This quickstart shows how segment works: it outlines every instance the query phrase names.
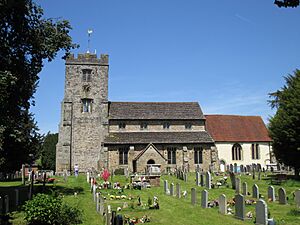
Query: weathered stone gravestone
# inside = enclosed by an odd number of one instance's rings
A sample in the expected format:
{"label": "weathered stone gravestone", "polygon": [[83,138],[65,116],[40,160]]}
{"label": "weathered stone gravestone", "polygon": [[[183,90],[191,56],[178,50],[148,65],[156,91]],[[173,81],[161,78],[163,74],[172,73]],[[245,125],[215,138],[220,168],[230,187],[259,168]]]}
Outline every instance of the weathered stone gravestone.
{"label": "weathered stone gravestone", "polygon": [[200,186],[202,186],[203,188],[204,184],[204,175],[202,173],[200,176]]}
{"label": "weathered stone gravestone", "polygon": [[6,195],[4,197],[4,213],[7,214],[9,213],[9,197],[10,196]]}
{"label": "weathered stone gravestone", "polygon": [[168,181],[166,180],[164,180],[164,192],[166,195],[168,188]]}
{"label": "weathered stone gravestone", "polygon": [[86,174],[86,178],[88,184],[90,181],[90,173],[88,172]]}
{"label": "weathered stone gravestone", "polygon": [[100,194],[99,201],[99,209],[100,215],[102,215],[103,216],[105,208],[104,205],[104,200],[102,196]]}
{"label": "weathered stone gravestone", "polygon": [[256,206],[256,224],[259,225],[267,225],[268,223],[268,218],[267,205],[264,200],[261,199],[257,201]]}
{"label": "weathered stone gravestone", "polygon": [[99,202],[99,193],[96,193],[96,211],[99,212],[100,205]]}
{"label": "weathered stone gravestone", "polygon": [[286,192],[284,188],[279,188],[278,192],[279,200],[279,204],[287,204],[287,201]]}
{"label": "weathered stone gravestone", "polygon": [[176,185],[176,197],[179,198],[181,197],[180,185],[178,182]]}
{"label": "weathered stone gravestone", "polygon": [[299,189],[295,191],[295,198],[296,206],[299,207],[300,207],[300,189]]}
{"label": "weathered stone gravestone", "polygon": [[236,188],[235,184],[236,186],[235,174],[232,172],[230,172],[230,178],[232,186],[232,189],[235,189]]}
{"label": "weathered stone gravestone", "polygon": [[273,186],[269,186],[268,189],[268,197],[269,201],[275,202],[274,201],[276,200],[275,195],[275,190]]}
{"label": "weathered stone gravestone", "polygon": [[252,196],[253,198],[257,198],[258,200],[259,196],[259,189],[257,185],[255,183],[252,188]]}
{"label": "weathered stone gravestone", "polygon": [[203,190],[201,196],[201,207],[203,208],[207,208],[208,206],[208,191],[207,190]]}
{"label": "weathered stone gravestone", "polygon": [[230,164],[230,172],[233,172],[234,170],[234,168],[232,164]]}
{"label": "weathered stone gravestone", "polygon": [[200,173],[198,172],[196,172],[196,186],[199,186],[200,184]]}
{"label": "weathered stone gravestone", "polygon": [[226,167],[227,172],[230,172],[230,166],[228,164]]}
{"label": "weathered stone gravestone", "polygon": [[258,174],[258,180],[261,180],[261,171],[259,171]]}
{"label": "weathered stone gravestone", "polygon": [[239,194],[240,192],[241,186],[241,182],[240,178],[237,177],[235,180],[235,186],[236,194]]}
{"label": "weathered stone gravestone", "polygon": [[96,201],[96,185],[94,183],[93,188],[93,199],[95,203]]}
{"label": "weathered stone gravestone", "polygon": [[237,173],[237,165],[238,164],[234,163],[234,173]]}
{"label": "weathered stone gravestone", "polygon": [[239,219],[244,220],[245,218],[245,199],[243,195],[239,194],[237,195],[235,195],[235,217]]}
{"label": "weathered stone gravestone", "polygon": [[185,171],[183,177],[185,182],[187,182],[188,178],[188,175]]}
{"label": "weathered stone gravestone", "polygon": [[19,190],[17,189],[15,189],[15,205],[18,206],[19,204]]}
{"label": "weathered stone gravestone", "polygon": [[207,171],[206,174],[206,187],[207,189],[211,189],[211,175],[209,171]]}
{"label": "weathered stone gravestone", "polygon": [[195,205],[197,201],[196,198],[196,189],[195,188],[191,188],[191,204],[194,205]]}
{"label": "weathered stone gravestone", "polygon": [[244,166],[242,165],[240,165],[240,172],[243,173],[244,173]]}
{"label": "weathered stone gravestone", "polygon": [[170,195],[173,196],[174,196],[174,183],[171,183],[170,186]]}
{"label": "weathered stone gravestone", "polygon": [[223,194],[219,196],[219,211],[220,213],[225,215],[226,213],[227,215],[227,200],[225,195]]}
{"label": "weathered stone gravestone", "polygon": [[252,177],[254,181],[255,178],[255,169],[253,169],[253,172]]}
{"label": "weathered stone gravestone", "polygon": [[246,182],[243,182],[242,187],[242,194],[246,196],[248,195],[248,186]]}

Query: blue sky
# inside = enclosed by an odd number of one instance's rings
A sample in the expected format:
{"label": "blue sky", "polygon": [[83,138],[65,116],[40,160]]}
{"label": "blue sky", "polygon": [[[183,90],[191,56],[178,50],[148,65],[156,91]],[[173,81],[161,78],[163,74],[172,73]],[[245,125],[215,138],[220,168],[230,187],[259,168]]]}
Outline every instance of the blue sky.
{"label": "blue sky", "polygon": [[[300,31],[299,27],[300,15],[300,8],[293,9],[279,8],[274,5],[272,0],[220,0],[216,1],[192,0],[96,0],[79,1],[63,0],[36,0],[44,9],[45,16],[54,18],[61,17],[70,21],[73,28],[71,35],[75,43],[80,44],[80,48],[73,53],[86,52],[87,48],[87,31],[90,27],[94,31],[91,40],[91,51],[110,54],[109,85],[109,100],[114,101],[198,101],[205,114],[224,114],[261,115],[267,124],[270,115],[274,113],[268,105],[268,93],[275,91],[284,85],[283,76],[292,73],[296,68],[300,68]],[[46,62],[40,76],[39,86],[35,95],[36,105],[32,109],[42,133],[50,132],[57,132],[60,118],[61,103],[64,91],[64,75],[65,69],[64,62],[59,54],[57,58],[50,63]]]}

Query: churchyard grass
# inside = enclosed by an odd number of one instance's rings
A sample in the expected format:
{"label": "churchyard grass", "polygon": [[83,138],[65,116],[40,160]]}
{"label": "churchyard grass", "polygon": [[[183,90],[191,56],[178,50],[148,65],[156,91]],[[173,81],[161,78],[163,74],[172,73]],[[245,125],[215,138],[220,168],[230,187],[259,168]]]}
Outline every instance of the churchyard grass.
{"label": "churchyard grass", "polygon": [[[234,225],[243,224],[253,224],[254,219],[247,219],[243,221],[237,219],[232,215],[221,215],[218,211],[218,207],[203,209],[200,204],[201,202],[201,191],[206,188],[195,185],[195,173],[190,173],[187,182],[178,179],[174,176],[163,175],[161,178],[161,187],[155,187],[139,190],[134,190],[124,189],[124,193],[120,193],[119,195],[133,196],[135,198],[131,201],[127,199],[121,200],[107,200],[105,204],[110,204],[113,210],[117,210],[117,206],[122,208],[124,202],[128,202],[128,208],[123,209],[118,213],[140,218],[145,215],[149,216],[151,220],[150,225],[191,225],[212,224],[216,225],[221,224],[230,224]],[[262,174],[262,180],[252,179],[253,176],[241,175],[241,183],[247,182],[248,186],[248,190],[251,194],[250,196],[246,196],[246,199],[252,199],[252,185],[257,184],[260,192],[265,200],[271,213],[271,217],[275,218],[277,224],[295,225],[300,224],[300,220],[299,209],[295,211],[296,207],[293,197],[293,192],[300,187],[300,181],[289,180],[281,185],[274,185],[277,202],[268,202],[267,195],[267,191],[270,181]],[[70,176],[65,184],[62,177],[57,178],[57,182],[54,186],[48,185],[62,194],[66,202],[83,210],[83,224],[88,225],[104,224],[103,219],[96,211],[96,205],[93,201],[90,186],[86,181],[85,175],[81,175],[77,178]],[[235,190],[231,189],[231,185],[229,175],[227,181],[229,188],[223,187],[208,190],[208,194],[209,201],[218,199],[221,194],[226,194],[227,200],[231,200],[235,194]],[[181,187],[181,191],[188,191],[187,198],[180,197],[180,199],[164,194],[163,181],[168,180],[169,188],[171,183],[180,183]],[[142,204],[147,204],[149,196],[153,202],[153,197],[157,196],[159,200],[160,209],[156,210],[149,210],[147,206],[137,206],[138,196],[140,196]],[[284,187],[288,197],[288,205],[282,205],[278,204],[278,188]],[[120,182],[123,186],[130,181],[124,176],[115,176],[109,181],[114,182]],[[13,215],[13,224],[26,224],[22,220],[22,212],[18,212]],[[191,203],[191,188],[196,188],[197,198],[197,203],[193,206]],[[251,211],[255,218],[255,204],[251,205],[246,205],[246,213]],[[100,191],[105,197],[109,193],[115,193],[116,190],[108,189]],[[219,178],[213,176],[213,184]],[[6,186],[5,182],[0,182],[0,186]],[[18,185],[18,183],[11,183],[10,181],[9,185]],[[77,196],[73,195],[77,191]],[[132,201],[134,205],[132,210]],[[234,207],[229,206],[234,210]]]}

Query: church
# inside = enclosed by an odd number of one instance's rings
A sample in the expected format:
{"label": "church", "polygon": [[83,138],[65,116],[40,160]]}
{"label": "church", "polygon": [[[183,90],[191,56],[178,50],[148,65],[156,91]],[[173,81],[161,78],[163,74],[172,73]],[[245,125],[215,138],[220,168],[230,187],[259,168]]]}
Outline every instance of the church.
{"label": "church", "polygon": [[220,115],[204,115],[198,102],[113,102],[108,100],[108,83],[109,61],[108,55],[102,54],[98,59],[96,54],[84,53],[76,57],[72,54],[66,58],[64,99],[61,104],[61,120],[59,126],[59,137],[56,149],[56,171],[71,170],[77,164],[81,173],[91,169],[109,168],[109,170],[122,169],[132,172],[145,172],[147,165],[158,165],[161,171],[173,171],[178,168],[194,171],[198,168],[214,171],[224,171],[228,164],[246,165],[259,163],[263,166],[271,162],[272,158],[271,140],[261,117]]}

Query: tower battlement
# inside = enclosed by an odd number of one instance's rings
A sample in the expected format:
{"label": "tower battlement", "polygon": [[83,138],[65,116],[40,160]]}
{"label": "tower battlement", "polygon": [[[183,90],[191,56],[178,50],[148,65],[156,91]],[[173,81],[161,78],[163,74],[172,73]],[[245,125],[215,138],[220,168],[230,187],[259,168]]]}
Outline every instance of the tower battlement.
{"label": "tower battlement", "polygon": [[79,53],[77,56],[77,58],[74,54],[70,54],[66,59],[66,65],[69,64],[91,64],[108,65],[109,63],[109,55],[107,54],[101,54],[99,58],[98,59],[97,54],[89,53]]}

